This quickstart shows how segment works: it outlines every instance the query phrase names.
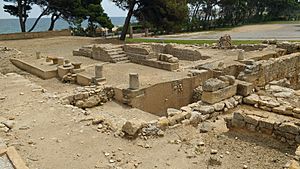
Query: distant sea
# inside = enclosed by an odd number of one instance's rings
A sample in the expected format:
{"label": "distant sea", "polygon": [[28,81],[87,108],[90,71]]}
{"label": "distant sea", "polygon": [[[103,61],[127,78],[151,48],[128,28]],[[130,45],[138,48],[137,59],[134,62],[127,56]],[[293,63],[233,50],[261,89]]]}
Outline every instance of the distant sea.
{"label": "distant sea", "polygon": [[[0,19],[0,34],[3,34],[20,32],[20,28],[19,21],[18,19]],[[47,31],[50,25],[50,18],[42,18],[39,22],[38,24],[32,32]],[[67,29],[70,27],[69,23],[64,20],[61,19],[57,21],[55,25],[55,30],[58,30]],[[111,17],[112,23],[116,26],[121,26],[124,24],[125,18],[126,17]],[[26,23],[27,30],[31,28],[36,19],[34,18],[28,18],[27,22]],[[86,27],[88,23],[84,22],[81,26]]]}

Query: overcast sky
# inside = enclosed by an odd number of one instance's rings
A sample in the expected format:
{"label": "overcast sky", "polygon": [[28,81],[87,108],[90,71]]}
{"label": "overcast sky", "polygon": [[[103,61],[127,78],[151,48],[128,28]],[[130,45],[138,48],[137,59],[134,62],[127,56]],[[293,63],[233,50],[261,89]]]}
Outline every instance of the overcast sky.
{"label": "overcast sky", "polygon": [[[102,5],[106,13],[111,17],[125,17],[127,13],[127,12],[122,10],[114,5],[110,0],[103,0]],[[0,19],[9,18],[15,18],[17,17],[10,16],[8,13],[4,12],[3,8],[4,2],[3,0],[0,0]],[[29,15],[31,17],[37,17],[40,13],[40,11],[39,7],[35,6],[34,5],[33,9]]]}

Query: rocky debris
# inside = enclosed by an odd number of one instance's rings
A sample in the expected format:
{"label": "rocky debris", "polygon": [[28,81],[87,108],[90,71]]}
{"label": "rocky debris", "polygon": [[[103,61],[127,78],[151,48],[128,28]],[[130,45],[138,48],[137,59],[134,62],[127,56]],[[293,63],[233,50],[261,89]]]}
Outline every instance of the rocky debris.
{"label": "rocky debris", "polygon": [[296,123],[290,122],[274,121],[276,120],[266,117],[264,117],[253,114],[250,112],[234,112],[233,116],[231,118],[227,118],[225,119],[227,127],[230,129],[232,128],[236,128],[248,130],[254,132],[260,132],[268,135],[272,135],[275,138],[282,142],[285,142],[291,145],[298,144],[300,143],[300,127]]}
{"label": "rocky debris", "polygon": [[8,120],[0,122],[5,125],[7,128],[12,129],[13,129],[13,128],[15,125],[15,121],[11,120]]}
{"label": "rocky debris", "polygon": [[168,108],[167,111],[167,116],[170,117],[177,115],[175,114],[179,114],[182,112],[180,110],[172,108]]}
{"label": "rocky debris", "polygon": [[125,134],[126,136],[131,137],[136,137],[141,129],[142,129],[144,125],[145,126],[146,123],[143,121],[134,119],[134,120],[125,121],[127,122],[122,126],[122,130]]}
{"label": "rocky debris", "polygon": [[222,165],[221,159],[219,157],[215,156],[211,156],[208,161],[208,166],[218,166]]}
{"label": "rocky debris", "polygon": [[63,83],[67,83],[76,84],[76,80],[77,76],[76,74],[69,73],[65,75],[64,75],[62,79],[62,81]]}
{"label": "rocky debris", "polygon": [[204,122],[199,124],[200,133],[206,133],[212,131],[214,128],[213,124],[210,122],[206,121]]}
{"label": "rocky debris", "polygon": [[272,85],[284,87],[288,88],[289,86],[290,88],[291,83],[287,78],[283,78],[285,79],[281,79],[276,81],[272,81],[268,84]]}
{"label": "rocky debris", "polygon": [[218,47],[223,49],[227,49],[232,47],[232,43],[231,39],[232,40],[230,35],[226,34],[224,36],[220,37],[219,41],[218,42]]}
{"label": "rocky debris", "polygon": [[109,101],[114,97],[114,91],[112,87],[100,86],[88,86],[84,87],[78,87],[75,92],[76,93],[65,97],[62,99],[62,103],[70,104],[76,106],[80,108],[91,108],[100,105]]}

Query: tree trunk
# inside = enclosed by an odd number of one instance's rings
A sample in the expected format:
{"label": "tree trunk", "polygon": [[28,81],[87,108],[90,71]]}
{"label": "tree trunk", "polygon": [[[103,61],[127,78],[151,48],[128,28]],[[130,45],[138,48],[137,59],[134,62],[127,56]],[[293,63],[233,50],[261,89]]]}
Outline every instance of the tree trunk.
{"label": "tree trunk", "polygon": [[22,5],[22,0],[19,0],[17,1],[18,5],[17,3],[18,7],[18,11],[20,27],[22,32],[26,32],[26,25],[24,21],[24,16],[23,18],[24,14],[24,9],[26,10],[24,7],[23,3]]}
{"label": "tree trunk", "polygon": [[127,32],[128,32],[129,24],[130,26],[130,21],[134,11],[135,3],[136,5],[136,0],[131,0],[129,6],[129,10],[125,21],[121,35],[120,40],[125,41]]}
{"label": "tree trunk", "polygon": [[48,8],[46,8],[40,15],[36,20],[32,27],[31,28],[28,32],[29,32],[33,31],[39,21],[42,17],[43,16],[45,15],[48,10]]}
{"label": "tree trunk", "polygon": [[53,31],[54,30],[55,22],[57,21],[60,16],[60,14],[58,14],[54,13],[53,15],[52,13],[50,26],[48,30],[49,31]]}

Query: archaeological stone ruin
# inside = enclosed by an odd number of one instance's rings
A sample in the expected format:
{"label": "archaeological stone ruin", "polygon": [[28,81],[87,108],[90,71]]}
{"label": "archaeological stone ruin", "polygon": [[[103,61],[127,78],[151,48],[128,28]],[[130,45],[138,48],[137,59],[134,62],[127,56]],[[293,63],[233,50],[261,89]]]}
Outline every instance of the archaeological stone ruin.
{"label": "archaeological stone ruin", "polygon": [[[81,121],[92,121],[91,125],[101,126],[96,130],[107,132],[108,129],[115,131],[117,136],[129,139],[155,137],[163,137],[165,132],[180,125],[200,127],[200,132],[210,132],[204,127],[208,121],[213,121],[223,116],[227,127],[231,131],[241,131],[267,136],[290,146],[299,146],[300,140],[300,43],[284,42],[272,40],[266,41],[260,44],[238,45],[233,45],[232,40],[229,34],[219,38],[219,42],[212,45],[186,45],[157,43],[95,44],[84,46],[78,49],[74,49],[72,57],[56,56],[48,56],[39,51],[31,58],[10,58],[11,63],[20,69],[45,80],[58,79],[61,83],[76,85],[76,90],[59,97],[59,103],[68,106],[75,107],[81,110],[88,116],[91,108],[99,109],[106,105],[117,103],[121,110],[127,108],[140,114],[148,114],[155,119],[127,119],[121,122],[106,122],[105,117],[87,117]],[[294,157],[299,160],[300,154]],[[4,126],[8,131],[10,127]]]}

